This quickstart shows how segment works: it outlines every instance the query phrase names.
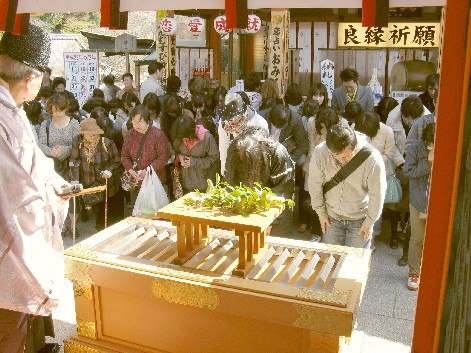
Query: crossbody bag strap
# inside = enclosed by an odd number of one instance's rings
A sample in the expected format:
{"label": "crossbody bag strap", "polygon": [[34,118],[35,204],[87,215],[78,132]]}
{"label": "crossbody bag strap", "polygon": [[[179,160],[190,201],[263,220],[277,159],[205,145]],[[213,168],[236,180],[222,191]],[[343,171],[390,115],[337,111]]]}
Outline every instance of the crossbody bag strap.
{"label": "crossbody bag strap", "polygon": [[49,132],[51,120],[49,119],[47,119],[46,122],[46,144],[49,148]]}
{"label": "crossbody bag strap", "polygon": [[324,194],[343,181],[352,173],[370,156],[373,151],[370,147],[364,146],[354,157],[344,166],[336,173],[334,177],[324,184],[323,189]]}
{"label": "crossbody bag strap", "polygon": [[149,126],[142,139],[141,140],[136,157],[136,159],[133,164],[133,169],[137,167],[138,164],[141,156],[144,144],[145,141],[152,127],[153,126],[149,124]]}

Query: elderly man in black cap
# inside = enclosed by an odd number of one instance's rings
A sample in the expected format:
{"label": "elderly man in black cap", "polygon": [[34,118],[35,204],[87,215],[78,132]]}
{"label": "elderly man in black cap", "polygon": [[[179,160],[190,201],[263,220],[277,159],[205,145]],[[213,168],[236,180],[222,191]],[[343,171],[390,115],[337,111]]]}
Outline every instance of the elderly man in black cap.
{"label": "elderly man in black cap", "polygon": [[60,176],[55,173],[52,160],[46,157],[36,144],[34,134],[22,106],[25,101],[33,100],[41,86],[43,72],[47,70],[50,53],[50,39],[48,34],[38,27],[31,25],[29,34],[20,37],[5,32],[0,43],[0,156],[0,244],[0,352],[16,353],[25,351],[26,331],[36,316],[48,316],[58,303],[60,290],[63,285],[63,246],[61,236],[61,229],[67,209],[65,199],[58,196],[68,184]]}
{"label": "elderly man in black cap", "polygon": [[242,96],[238,93],[228,93],[225,98],[225,105],[221,114],[221,120],[218,128],[220,156],[221,162],[221,174],[224,175],[227,156],[227,150],[232,139],[240,134],[248,126],[258,126],[264,129],[268,132],[268,124],[266,120],[256,112],[254,108],[244,102]]}

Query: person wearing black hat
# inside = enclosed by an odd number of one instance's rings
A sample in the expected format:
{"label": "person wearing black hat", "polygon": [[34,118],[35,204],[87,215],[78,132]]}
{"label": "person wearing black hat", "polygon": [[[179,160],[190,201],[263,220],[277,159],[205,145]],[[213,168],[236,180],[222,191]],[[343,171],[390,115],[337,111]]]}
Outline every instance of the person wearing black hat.
{"label": "person wearing black hat", "polygon": [[225,167],[227,156],[227,151],[231,140],[245,130],[246,126],[258,126],[264,129],[268,132],[268,124],[266,120],[256,112],[254,108],[246,104],[240,94],[236,93],[228,93],[225,98],[225,104],[221,114],[221,120],[218,127],[219,145],[221,164],[221,174],[225,175]]}
{"label": "person wearing black hat", "polygon": [[0,246],[0,314],[0,352],[24,352],[27,329],[33,324],[33,320],[50,314],[57,305],[63,284],[64,263],[61,230],[67,210],[66,198],[59,197],[63,188],[70,185],[55,172],[52,159],[47,158],[36,144],[33,132],[22,106],[24,102],[33,100],[41,87],[42,73],[47,70],[50,54],[50,39],[48,34],[38,27],[31,25],[29,35],[15,36],[8,32],[4,34],[0,42],[0,156]]}

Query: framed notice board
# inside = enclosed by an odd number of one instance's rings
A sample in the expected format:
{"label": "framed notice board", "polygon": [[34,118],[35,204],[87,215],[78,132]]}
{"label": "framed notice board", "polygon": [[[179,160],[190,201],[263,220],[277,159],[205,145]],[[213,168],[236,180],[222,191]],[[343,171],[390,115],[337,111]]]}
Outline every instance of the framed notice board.
{"label": "framed notice board", "polygon": [[80,106],[82,106],[92,94],[94,89],[99,87],[98,66],[98,53],[94,52],[82,53],[76,53],[66,52],[64,55],[64,70],[66,82],[66,89],[73,93],[78,101]]}

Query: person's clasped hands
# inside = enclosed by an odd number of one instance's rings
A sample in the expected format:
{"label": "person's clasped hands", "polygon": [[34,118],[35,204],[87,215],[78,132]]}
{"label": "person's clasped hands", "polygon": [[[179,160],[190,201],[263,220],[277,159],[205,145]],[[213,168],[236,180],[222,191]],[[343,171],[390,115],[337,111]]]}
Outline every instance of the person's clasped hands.
{"label": "person's clasped hands", "polygon": [[112,172],[108,170],[105,170],[100,173],[100,174],[102,178],[107,179],[111,177],[112,176]]}
{"label": "person's clasped hands", "polygon": [[146,171],[144,170],[136,171],[130,168],[129,173],[134,179],[138,181],[142,181],[144,178],[146,174]]}
{"label": "person's clasped hands", "polygon": [[190,157],[186,156],[180,154],[179,157],[180,163],[183,168],[187,168],[190,167],[191,163],[191,161]]}

